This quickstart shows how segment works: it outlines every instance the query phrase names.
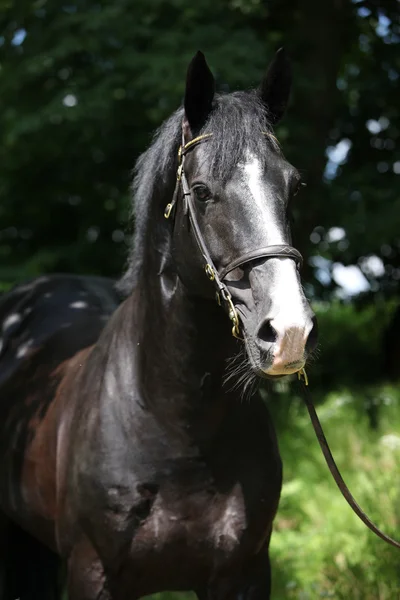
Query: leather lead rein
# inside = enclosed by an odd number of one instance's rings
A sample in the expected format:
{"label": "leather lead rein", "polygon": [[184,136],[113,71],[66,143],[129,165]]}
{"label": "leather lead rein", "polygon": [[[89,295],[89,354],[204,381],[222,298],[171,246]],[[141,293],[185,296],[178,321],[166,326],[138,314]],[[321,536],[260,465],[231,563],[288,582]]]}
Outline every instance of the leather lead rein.
{"label": "leather lead rein", "polygon": [[312,401],[304,369],[302,369],[298,374],[300,386],[303,393],[303,398],[310,416],[311,421],[326,462],[337,485],[342,494],[354,512],[369,529],[384,541],[393,546],[400,549],[400,543],[382,532],[370,519],[358,504],[349,490],[341,475],[333,457]]}

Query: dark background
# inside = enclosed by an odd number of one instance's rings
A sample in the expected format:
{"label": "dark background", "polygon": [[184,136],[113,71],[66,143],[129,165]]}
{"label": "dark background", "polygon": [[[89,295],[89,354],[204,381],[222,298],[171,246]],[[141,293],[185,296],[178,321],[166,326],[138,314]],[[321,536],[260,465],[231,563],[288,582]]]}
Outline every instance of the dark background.
{"label": "dark background", "polygon": [[[293,62],[294,87],[289,110],[276,132],[288,159],[301,171],[308,185],[295,200],[294,243],[307,258],[304,271],[305,288],[319,316],[321,332],[319,359],[310,367],[310,376],[321,410],[326,412],[329,432],[363,499],[393,534],[400,531],[398,492],[400,400],[396,381],[400,371],[400,315],[398,310],[400,270],[400,52],[399,2],[395,0],[269,0],[120,0],[111,3],[100,0],[0,0],[0,284],[3,291],[24,278],[48,272],[70,272],[120,276],[124,265],[131,228],[129,222],[131,169],[137,156],[148,146],[155,128],[181,103],[187,65],[197,48],[205,53],[221,92],[257,86],[275,50],[284,45]],[[312,442],[297,396],[284,384],[270,396],[281,439],[282,451],[288,467],[275,544],[276,598],[315,598],[332,593],[334,598],[400,598],[400,582],[393,553],[360,531],[344,505],[339,503],[315,448],[310,456]],[[359,471],[366,472],[368,485],[357,480]],[[292,457],[304,455],[303,467]],[[297,435],[304,446],[292,446]],[[315,477],[313,493],[306,493]],[[348,534],[341,540],[338,530]]]}

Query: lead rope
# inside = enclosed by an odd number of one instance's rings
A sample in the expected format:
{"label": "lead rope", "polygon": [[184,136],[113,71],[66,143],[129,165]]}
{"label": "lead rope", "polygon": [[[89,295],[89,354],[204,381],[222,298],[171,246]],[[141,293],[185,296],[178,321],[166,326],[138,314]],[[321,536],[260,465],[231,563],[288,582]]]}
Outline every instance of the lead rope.
{"label": "lead rope", "polygon": [[349,490],[342,477],[336,464],[331,452],[318,417],[314,407],[308,387],[308,379],[304,368],[298,372],[299,385],[303,393],[303,398],[310,416],[311,421],[326,462],[337,485],[342,494],[352,509],[356,514],[372,532],[389,544],[400,549],[400,543],[383,533],[369,518],[356,501]]}

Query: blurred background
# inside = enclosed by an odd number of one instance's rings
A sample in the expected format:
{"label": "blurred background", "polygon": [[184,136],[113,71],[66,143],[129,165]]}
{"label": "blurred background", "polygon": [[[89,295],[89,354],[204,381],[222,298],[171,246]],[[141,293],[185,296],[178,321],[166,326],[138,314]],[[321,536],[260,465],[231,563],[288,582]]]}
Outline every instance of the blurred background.
{"label": "blurred background", "polygon": [[[195,0],[46,0],[0,0],[0,286],[3,291],[22,279],[48,272],[90,273],[118,277],[122,271],[132,228],[129,222],[131,170],[138,155],[148,146],[155,128],[181,103],[187,64],[196,50],[202,49],[216,77],[220,92],[257,86],[275,50],[283,44],[293,60],[294,87],[289,110],[276,132],[287,158],[301,171],[308,187],[296,198],[294,213],[294,244],[305,255],[304,284],[320,322],[320,353],[309,369],[311,388],[337,462],[358,501],[386,532],[398,538],[400,534],[400,161],[400,3],[396,0]],[[399,553],[371,535],[351,512],[330,479],[300,399],[289,381],[265,393],[277,426],[284,463],[285,482],[272,545],[275,600],[322,598],[392,600],[400,597]]]}

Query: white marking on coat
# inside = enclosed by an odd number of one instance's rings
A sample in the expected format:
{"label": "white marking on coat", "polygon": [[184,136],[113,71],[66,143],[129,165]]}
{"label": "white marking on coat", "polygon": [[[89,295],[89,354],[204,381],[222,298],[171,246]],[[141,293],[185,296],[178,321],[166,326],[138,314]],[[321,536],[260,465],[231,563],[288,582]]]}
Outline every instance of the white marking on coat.
{"label": "white marking on coat", "polygon": [[[286,372],[286,364],[294,363],[303,364],[305,345],[312,323],[308,313],[307,305],[298,275],[296,264],[291,258],[269,258],[270,270],[270,323],[277,335],[275,345],[273,366],[266,371],[269,373],[282,374]],[[245,181],[251,195],[251,201],[255,209],[257,218],[265,229],[266,245],[278,245],[287,244],[285,223],[279,222],[275,208],[279,198],[273,198],[273,187],[263,180],[263,171],[262,166],[258,158],[249,153],[247,162],[242,167]],[[298,368],[294,364],[293,371]]]}
{"label": "white marking on coat", "polygon": [[6,318],[3,322],[3,327],[2,327],[4,332],[9,328],[16,323],[20,322],[22,317],[19,313],[14,313],[6,317]]}
{"label": "white marking on coat", "polygon": [[246,525],[246,517],[244,511],[242,495],[240,489],[238,488],[237,492],[227,500],[224,511],[220,518],[216,521],[213,532],[217,546],[227,549],[233,549],[239,541],[239,537]]}
{"label": "white marking on coat", "polygon": [[20,345],[17,350],[16,355],[17,358],[22,358],[27,354],[29,350],[33,345],[33,339],[31,339],[29,340],[23,344]]}
{"label": "white marking on coat", "polygon": [[257,215],[266,225],[268,229],[268,245],[283,244],[285,243],[283,235],[282,228],[277,221],[272,200],[269,196],[271,195],[271,190],[263,181],[263,171],[259,160],[254,154],[248,153],[248,161],[242,167],[245,176],[245,180],[252,197],[252,204],[257,210]]}
{"label": "white marking on coat", "polygon": [[69,307],[75,309],[82,309],[87,307],[88,306],[87,302],[81,301],[76,301],[69,304]]}

